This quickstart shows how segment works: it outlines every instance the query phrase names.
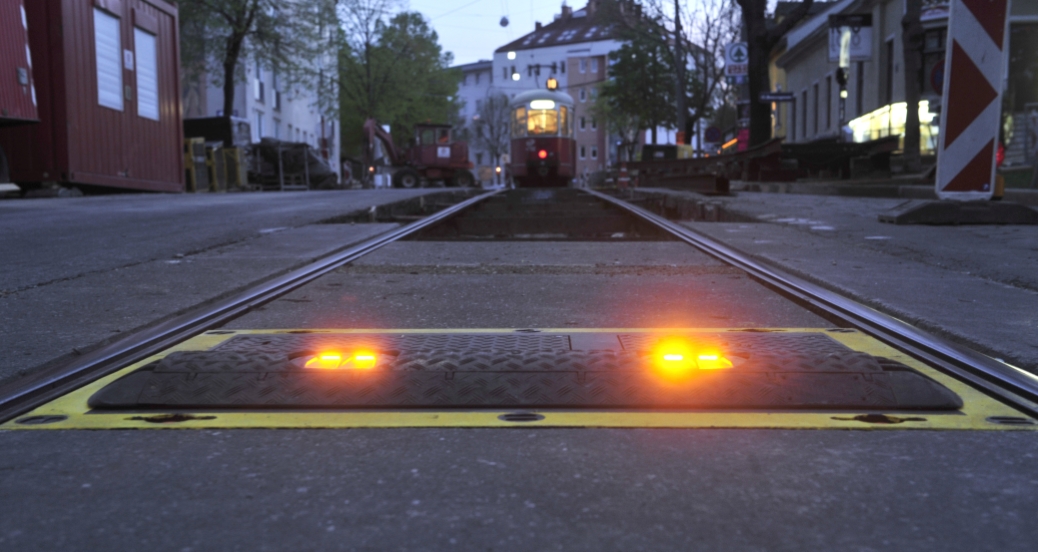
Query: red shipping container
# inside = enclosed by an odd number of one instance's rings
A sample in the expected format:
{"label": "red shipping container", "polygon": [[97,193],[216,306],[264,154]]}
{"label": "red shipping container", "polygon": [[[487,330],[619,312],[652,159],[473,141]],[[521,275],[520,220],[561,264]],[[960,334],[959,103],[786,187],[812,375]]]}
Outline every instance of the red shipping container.
{"label": "red shipping container", "polygon": [[0,129],[0,145],[7,153],[11,167],[11,180],[21,183],[58,182],[155,191],[182,192],[184,187],[182,112],[180,100],[178,23],[176,6],[164,0],[35,0],[25,3],[40,124]]}
{"label": "red shipping container", "polygon": [[26,28],[27,20],[23,0],[0,0],[0,126],[33,122],[37,121],[37,112],[31,72],[32,59],[29,52],[28,35]]}

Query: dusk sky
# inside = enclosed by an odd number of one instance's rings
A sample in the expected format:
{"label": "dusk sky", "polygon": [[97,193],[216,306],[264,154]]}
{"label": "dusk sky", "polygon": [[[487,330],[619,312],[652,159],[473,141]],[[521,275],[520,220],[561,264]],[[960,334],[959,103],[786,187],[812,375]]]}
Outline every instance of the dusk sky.
{"label": "dusk sky", "polygon": [[[560,12],[561,0],[410,0],[409,9],[424,14],[438,34],[442,48],[454,54],[455,64],[471,63],[483,59],[490,59],[495,49],[533,30],[535,21],[550,23],[555,15]],[[582,0],[572,1],[568,3],[576,9],[582,8],[586,2]],[[507,16],[511,22],[504,29],[498,24],[502,16]]]}

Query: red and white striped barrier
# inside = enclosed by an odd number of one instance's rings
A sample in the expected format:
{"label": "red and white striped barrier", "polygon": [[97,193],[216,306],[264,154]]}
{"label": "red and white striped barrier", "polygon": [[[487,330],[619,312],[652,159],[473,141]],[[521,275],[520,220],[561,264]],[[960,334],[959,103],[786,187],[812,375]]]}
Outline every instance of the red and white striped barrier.
{"label": "red and white striped barrier", "polygon": [[993,195],[1002,99],[1004,63],[1008,16],[1008,0],[951,0],[943,96],[944,104],[941,112],[936,191],[939,198],[965,201],[990,199]]}

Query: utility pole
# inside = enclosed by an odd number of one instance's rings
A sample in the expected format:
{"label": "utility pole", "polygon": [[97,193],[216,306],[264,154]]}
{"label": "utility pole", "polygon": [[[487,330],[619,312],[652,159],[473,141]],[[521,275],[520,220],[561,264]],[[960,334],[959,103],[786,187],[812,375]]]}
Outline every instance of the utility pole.
{"label": "utility pole", "polygon": [[685,64],[686,60],[683,54],[683,41],[680,14],[679,0],[674,0],[675,20],[675,26],[674,37],[675,77],[676,81],[675,88],[676,94],[675,98],[677,113],[676,121],[677,127],[677,132],[683,134],[686,132],[687,116],[687,100],[684,87],[685,79]]}

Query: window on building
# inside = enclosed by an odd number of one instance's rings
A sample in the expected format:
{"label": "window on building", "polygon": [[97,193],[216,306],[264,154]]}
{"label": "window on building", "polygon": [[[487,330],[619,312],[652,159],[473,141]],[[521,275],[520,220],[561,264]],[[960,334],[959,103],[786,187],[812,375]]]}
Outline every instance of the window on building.
{"label": "window on building", "polygon": [[477,113],[481,110],[482,106],[482,100],[478,98],[475,102],[475,108]]}
{"label": "window on building", "polygon": [[815,83],[813,86],[814,101],[813,110],[813,132],[816,136],[819,132],[819,126],[820,116],[819,109],[820,103],[819,84]]}
{"label": "window on building", "polygon": [[586,73],[587,69],[587,60],[585,59],[580,59],[579,62],[579,72],[582,73]]}
{"label": "window on building", "polygon": [[582,145],[579,148],[579,158],[582,159],[586,159],[586,147]]}
{"label": "window on building", "polygon": [[263,113],[257,110],[255,113],[255,127],[254,136],[257,142],[264,137],[263,120]]}
{"label": "window on building", "polygon": [[281,122],[278,118],[273,120],[274,132],[274,138],[281,140]]}
{"label": "window on building", "polygon": [[582,103],[585,101],[587,96],[585,88],[580,88],[578,93],[579,99]]}
{"label": "window on building", "polygon": [[139,28],[134,28],[134,41],[136,62],[137,106],[138,116],[156,121],[160,120],[159,103],[159,91],[157,59],[157,43],[155,35]]}
{"label": "window on building", "polygon": [[509,74],[508,67],[503,67],[502,69],[503,77],[506,81],[509,77]]}
{"label": "window on building", "polygon": [[592,58],[591,61],[591,73],[598,73],[599,69],[599,60],[596,58]]}
{"label": "window on building", "polygon": [[282,106],[281,103],[282,98],[280,81],[278,72],[276,70],[272,70],[272,107],[276,110],[280,110]]}
{"label": "window on building", "polygon": [[864,62],[857,62],[856,84],[855,82],[856,90],[855,96],[856,108],[856,115],[862,115],[864,112]]}
{"label": "window on building", "polygon": [[98,105],[123,111],[123,82],[122,53],[120,23],[119,19],[95,7],[94,11],[95,39],[95,48],[98,94]]}
{"label": "window on building", "polygon": [[801,132],[803,137],[806,138],[808,134],[808,93],[806,89],[802,91],[801,97],[802,113]]}
{"label": "window on building", "polygon": [[590,152],[591,159],[598,159],[598,150],[597,146],[592,146]]}
{"label": "window on building", "polygon": [[597,120],[594,118],[592,118],[591,121],[591,126],[592,130],[597,130],[598,128],[597,124]]}
{"label": "window on building", "polygon": [[794,98],[794,101],[789,102],[789,112],[788,125],[790,136],[789,135],[790,140],[795,142],[797,138],[797,103]]}
{"label": "window on building", "polygon": [[560,63],[560,72],[564,74],[566,71],[567,62],[564,59],[564,61]]}
{"label": "window on building", "polygon": [[586,121],[585,117],[581,116],[580,119],[580,130],[582,130],[582,131],[586,129]]}
{"label": "window on building", "polygon": [[886,41],[885,48],[885,80],[884,84],[885,88],[884,101],[886,105],[893,103],[894,79],[895,50],[894,45],[894,39]]}
{"label": "window on building", "polygon": [[825,88],[826,100],[825,104],[826,114],[826,129],[832,129],[832,101],[833,95],[832,82],[833,80],[831,75],[826,77],[826,84]]}
{"label": "window on building", "polygon": [[478,72],[474,74],[474,82],[477,86],[480,82],[480,73]]}
{"label": "window on building", "polygon": [[475,154],[476,158],[476,165],[482,165],[483,163],[483,154],[482,152],[478,152]]}
{"label": "window on building", "polygon": [[255,82],[254,90],[255,100],[263,103],[265,92],[263,78],[263,71],[261,62],[257,59],[255,69]]}

